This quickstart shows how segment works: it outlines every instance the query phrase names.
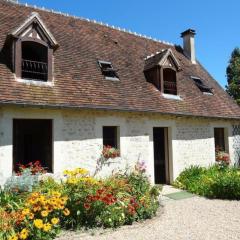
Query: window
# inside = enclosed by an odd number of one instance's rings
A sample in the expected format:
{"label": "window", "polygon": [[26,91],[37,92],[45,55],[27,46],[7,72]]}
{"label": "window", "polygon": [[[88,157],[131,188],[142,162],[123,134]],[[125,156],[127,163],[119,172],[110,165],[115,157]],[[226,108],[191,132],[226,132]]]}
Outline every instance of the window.
{"label": "window", "polygon": [[51,119],[14,119],[13,122],[13,165],[14,171],[18,171],[18,164],[26,165],[32,162],[39,161],[43,167],[45,167],[48,172],[52,171],[53,162],[52,160],[53,146],[52,133],[53,123]]}
{"label": "window", "polygon": [[226,151],[225,140],[225,133],[224,128],[214,128],[214,135],[215,145],[215,149],[221,150],[222,151]]}
{"label": "window", "polygon": [[103,129],[103,145],[105,146],[109,146],[119,149],[118,128],[119,127],[113,126],[104,126]]}
{"label": "window", "polygon": [[163,89],[165,94],[177,95],[177,91],[176,76],[176,71],[172,70],[174,69],[168,68],[164,68],[163,71],[163,80],[164,84],[163,85]]}
{"label": "window", "polygon": [[[156,55],[151,56],[146,58],[145,61],[144,73],[147,80],[149,82],[156,86],[156,88],[162,92],[164,97],[164,94],[168,95],[176,95],[178,94],[177,87],[177,72],[181,70],[180,66],[178,62],[171,49],[166,49],[159,52],[157,52]],[[178,99],[176,98],[174,96],[174,99]]]}
{"label": "window", "polygon": [[22,42],[22,62],[21,67],[22,65],[21,72],[21,77],[25,79],[31,79],[43,81],[47,81],[48,79],[48,48],[45,46],[36,42],[29,41],[26,41]]}
{"label": "window", "polygon": [[22,24],[11,33],[13,44],[13,70],[15,73],[17,78],[38,81],[52,81],[53,56],[54,51],[58,48],[58,44],[53,36],[47,28],[41,19],[38,13],[33,12],[30,17],[25,20]]}
{"label": "window", "polygon": [[174,69],[170,68],[163,68],[155,67],[145,71],[145,76],[148,82],[149,82],[155,85],[157,89],[164,93],[164,94],[177,95],[177,77],[176,72]]}
{"label": "window", "polygon": [[191,78],[194,82],[201,92],[206,93],[211,95],[213,94],[212,89],[213,88],[211,88],[204,83],[203,80],[198,77],[191,76]]}
{"label": "window", "polygon": [[102,61],[98,61],[98,63],[101,69],[102,73],[105,77],[107,79],[114,80],[118,80],[119,78],[117,74],[117,70],[113,69],[111,62]]}

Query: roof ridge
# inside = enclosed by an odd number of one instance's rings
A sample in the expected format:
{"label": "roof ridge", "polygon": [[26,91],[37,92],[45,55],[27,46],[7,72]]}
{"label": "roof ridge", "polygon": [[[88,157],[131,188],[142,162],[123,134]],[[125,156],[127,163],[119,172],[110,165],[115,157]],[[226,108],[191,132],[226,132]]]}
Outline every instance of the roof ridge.
{"label": "roof ridge", "polygon": [[165,51],[169,49],[162,49],[159,51],[157,51],[154,53],[145,57],[144,60],[147,60],[154,57],[159,54],[164,52]]}
{"label": "roof ridge", "polygon": [[105,23],[90,19],[78,16],[71,15],[67,13],[65,13],[51,9],[50,9],[43,7],[38,7],[37,5],[33,5],[26,3],[20,3],[19,0],[14,1],[12,0],[3,0],[5,1],[14,4],[26,7],[37,9],[43,11],[52,13],[60,15],[67,17],[71,17],[72,18],[81,20],[89,22],[103,26],[119,31],[131,34],[135,36],[143,38],[157,42],[159,42],[166,45],[174,46],[174,44],[173,43],[162,40],[149,36],[128,30],[124,28],[119,27],[112,25],[107,24],[109,23]]}

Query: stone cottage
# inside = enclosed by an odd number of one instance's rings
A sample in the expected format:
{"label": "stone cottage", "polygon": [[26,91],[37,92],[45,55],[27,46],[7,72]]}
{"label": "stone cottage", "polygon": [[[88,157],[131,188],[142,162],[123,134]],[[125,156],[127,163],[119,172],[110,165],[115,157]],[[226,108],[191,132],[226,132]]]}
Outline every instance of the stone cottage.
{"label": "stone cottage", "polygon": [[[240,109],[196,59],[194,42],[195,38],[195,31],[190,29],[182,33],[183,47],[164,42],[124,30],[92,21],[33,7],[0,0],[0,170],[1,181],[11,176],[18,163],[26,164],[39,159],[49,172],[58,173],[65,169],[82,166],[93,171],[104,145],[110,145],[120,150],[121,157],[113,164],[114,168],[132,166],[139,160],[145,161],[153,183],[172,182],[184,168],[192,164],[207,165],[215,163],[215,147],[219,146],[229,154],[233,165],[239,161],[240,134]],[[111,172],[110,167],[104,171]]]}

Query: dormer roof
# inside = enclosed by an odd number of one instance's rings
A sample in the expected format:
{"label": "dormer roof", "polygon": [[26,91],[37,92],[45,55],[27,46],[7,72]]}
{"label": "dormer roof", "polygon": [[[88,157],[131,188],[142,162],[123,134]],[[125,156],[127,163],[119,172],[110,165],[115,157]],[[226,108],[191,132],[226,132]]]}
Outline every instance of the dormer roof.
{"label": "dormer roof", "polygon": [[14,29],[14,30],[9,34],[15,38],[27,37],[32,38],[36,38],[48,43],[52,48],[57,48],[58,44],[56,40],[52,34],[48,29],[44,23],[41,19],[39,13],[35,12],[32,12],[29,17],[27,17],[25,21],[19,26]]}
{"label": "dormer roof", "polygon": [[154,54],[146,57],[145,60],[145,65],[144,70],[147,70],[152,68],[158,65],[162,67],[162,66],[174,68],[179,71],[181,69],[180,65],[171,48],[167,48],[169,49],[163,49],[159,52],[157,52]]}

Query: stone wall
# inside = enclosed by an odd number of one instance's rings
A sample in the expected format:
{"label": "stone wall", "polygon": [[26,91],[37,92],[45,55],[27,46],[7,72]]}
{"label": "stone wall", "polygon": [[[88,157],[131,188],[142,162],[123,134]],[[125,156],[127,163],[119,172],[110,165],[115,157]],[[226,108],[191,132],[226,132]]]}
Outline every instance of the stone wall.
{"label": "stone wall", "polygon": [[97,160],[101,154],[102,146],[102,126],[118,126],[120,143],[121,158],[115,160],[115,163],[104,168],[102,174],[104,175],[113,171],[113,169],[125,168],[127,166],[133,166],[137,160],[144,160],[148,168],[148,172],[151,177],[152,182],[154,182],[154,165],[153,142],[153,127],[168,127],[168,135],[170,175],[171,180],[175,179],[182,170],[186,167],[194,164],[205,165],[213,164],[215,160],[214,143],[214,127],[224,127],[228,135],[227,141],[228,143],[227,147],[230,153],[231,159],[236,159],[236,155],[240,146],[240,140],[237,145],[235,139],[240,139],[240,133],[233,134],[233,125],[239,125],[239,122],[208,120],[210,119],[176,118],[153,114],[122,113],[101,111],[82,111],[34,109],[20,108],[9,108],[0,108],[0,180],[4,179],[12,174],[12,158],[13,144],[12,133],[12,121],[14,118],[39,119],[53,119],[53,168],[55,173],[61,173],[65,168],[83,167],[87,168],[92,172],[94,172]]}
{"label": "stone wall", "polygon": [[193,121],[186,120],[184,121],[177,121],[176,128],[176,147],[175,149],[176,153],[175,164],[177,168],[175,172],[176,174],[175,176],[179,174],[183,169],[191,165],[198,164],[203,166],[207,166],[215,161],[214,142],[213,133],[212,128],[209,122]]}

